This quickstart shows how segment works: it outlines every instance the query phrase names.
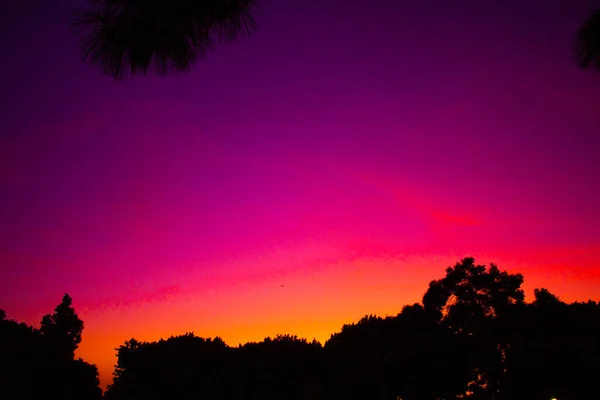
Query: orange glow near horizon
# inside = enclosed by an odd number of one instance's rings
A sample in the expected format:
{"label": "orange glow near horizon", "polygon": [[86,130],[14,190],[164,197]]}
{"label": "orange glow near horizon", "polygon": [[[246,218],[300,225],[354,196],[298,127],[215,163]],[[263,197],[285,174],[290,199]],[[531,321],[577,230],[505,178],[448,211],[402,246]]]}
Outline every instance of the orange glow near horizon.
{"label": "orange glow near horizon", "polygon": [[[151,341],[191,331],[203,337],[221,336],[229,346],[286,333],[326,342],[330,335],[367,314],[396,315],[404,305],[420,302],[431,280],[443,277],[446,268],[471,255],[476,262],[523,274],[529,300],[535,287],[545,287],[565,301],[600,300],[600,122],[598,81],[573,66],[570,40],[587,12],[584,2],[506,0],[492,8],[484,2],[414,1],[380,0],[377,6],[365,7],[365,1],[277,1],[264,1],[257,35],[218,48],[186,75],[156,79],[152,76],[115,83],[80,62],[79,49],[64,24],[75,1],[28,3],[8,0],[0,15],[16,31],[0,44],[11,62],[0,63],[6,81],[0,119],[0,306],[10,318],[37,326],[67,292],[85,326],[78,355],[99,368],[103,387],[110,383],[116,348],[130,338]],[[27,29],[44,25],[43,36]]]}
{"label": "orange glow near horizon", "polygon": [[[270,276],[253,275],[234,283],[223,281],[218,289],[194,289],[194,276],[187,276],[177,290],[166,287],[164,292],[156,291],[140,301],[135,301],[125,305],[96,304],[79,314],[85,322],[84,338],[77,355],[98,365],[103,388],[112,381],[112,372],[116,359],[114,349],[133,337],[142,341],[152,341],[188,332],[204,337],[221,337],[230,346],[261,340],[268,336],[287,333],[324,343],[332,333],[338,332],[344,324],[355,322],[367,314],[385,316],[399,313],[403,305],[419,302],[430,280],[443,276],[445,268],[454,264],[463,256],[410,257],[360,258],[315,266],[310,274],[299,268]],[[557,266],[555,275],[535,274],[535,268],[522,265],[509,268],[510,272],[525,272],[525,287],[529,300],[534,287],[548,287],[566,301],[585,300],[598,297],[599,276],[588,276],[588,282]],[[504,269],[504,263],[494,262]],[[484,262],[484,258],[477,258],[478,263]],[[557,291],[551,288],[563,288]]]}

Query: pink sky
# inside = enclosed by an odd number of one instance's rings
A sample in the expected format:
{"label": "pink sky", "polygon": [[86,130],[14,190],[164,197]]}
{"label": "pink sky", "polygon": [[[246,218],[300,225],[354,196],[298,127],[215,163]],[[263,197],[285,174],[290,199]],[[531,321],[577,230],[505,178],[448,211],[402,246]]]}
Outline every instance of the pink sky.
{"label": "pink sky", "polygon": [[9,10],[32,25],[44,20],[49,29],[43,37],[15,26],[14,38],[2,43],[4,54],[14,54],[13,63],[0,65],[5,80],[0,140],[0,305],[11,318],[35,324],[68,292],[86,325],[79,356],[99,366],[103,385],[110,381],[115,348],[131,336],[143,341],[191,331],[202,336],[221,336],[231,345],[280,333],[291,333],[324,341],[344,324],[368,314],[397,314],[405,303],[419,302],[430,280],[443,276],[445,268],[467,255],[525,275],[526,292],[543,285],[567,301],[600,299],[600,164],[598,160],[600,95],[597,78],[574,68],[568,42],[592,2],[495,2],[493,7],[475,1],[406,3],[378,0],[369,8],[352,1],[341,12],[335,2],[263,1],[259,16],[260,32],[254,37],[219,49],[187,75],[168,79],[148,78],[115,84],[79,62],[76,45],[63,24],[76,0],[52,10]]}

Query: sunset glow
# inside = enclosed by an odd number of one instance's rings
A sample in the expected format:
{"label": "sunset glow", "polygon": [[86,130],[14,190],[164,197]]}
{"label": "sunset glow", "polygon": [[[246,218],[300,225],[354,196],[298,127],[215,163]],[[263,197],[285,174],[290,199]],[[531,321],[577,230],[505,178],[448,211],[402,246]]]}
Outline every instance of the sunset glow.
{"label": "sunset glow", "polygon": [[[0,136],[0,304],[10,318],[36,325],[69,292],[85,327],[77,355],[98,366],[103,387],[110,382],[117,347],[127,339],[152,340],[192,331],[202,337],[220,336],[231,346],[285,332],[323,342],[343,325],[369,314],[396,315],[405,304],[419,302],[430,280],[443,276],[445,268],[466,256],[524,275],[526,294],[544,286],[566,301],[600,299],[600,135],[598,78],[575,69],[568,42],[592,2],[510,1],[488,8],[475,1],[443,2],[377,0],[370,9],[357,0],[339,12],[336,1],[262,1],[258,35],[218,49],[186,76],[159,79],[151,77],[116,83],[79,63],[76,41],[63,26],[77,0],[70,0],[44,14],[14,9],[35,24],[45,21],[47,34],[34,35],[16,30],[4,53],[13,55],[13,62],[0,65],[5,81]],[[43,49],[30,55],[26,47]]]}

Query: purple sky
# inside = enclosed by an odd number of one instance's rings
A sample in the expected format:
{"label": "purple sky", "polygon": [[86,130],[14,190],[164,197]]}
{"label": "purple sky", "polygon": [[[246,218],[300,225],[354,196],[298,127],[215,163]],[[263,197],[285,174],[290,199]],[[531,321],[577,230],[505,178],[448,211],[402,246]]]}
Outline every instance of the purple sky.
{"label": "purple sky", "polygon": [[[391,257],[403,272],[411,265],[434,264],[409,280],[419,286],[443,273],[447,261],[464,254],[480,255],[492,261],[507,261],[526,270],[526,280],[546,285],[565,298],[600,297],[600,160],[600,90],[598,75],[576,69],[569,46],[576,30],[596,1],[535,0],[531,1],[261,0],[257,35],[218,48],[188,74],[169,78],[148,77],[117,83],[80,62],[76,39],[68,32],[68,18],[83,1],[35,1],[9,2],[1,14],[0,209],[0,306],[13,318],[34,323],[69,291],[85,315],[88,358],[98,363],[105,378],[114,360],[101,358],[124,339],[141,334],[133,327],[125,329],[100,309],[118,298],[124,304],[184,302],[213,287],[228,287],[245,278],[253,282],[245,289],[223,289],[230,307],[240,307],[247,289],[267,304],[278,302],[259,286],[285,269],[310,270],[335,277],[335,264],[353,273],[339,282],[364,282],[363,267],[372,272],[369,279],[392,281],[393,274],[381,257]],[[230,322],[240,318],[204,298],[221,315],[205,314],[206,326],[178,325],[176,329],[215,329],[235,341],[261,334],[268,328],[301,331],[307,324],[280,320],[276,311],[263,313],[273,324],[242,328]],[[349,304],[345,312],[324,307],[323,319],[338,324],[327,312],[345,319],[359,317],[363,309],[351,302],[352,290],[340,289],[335,299]],[[425,285],[398,297],[381,297],[366,303],[374,313],[387,312],[386,300],[416,302]],[[140,321],[148,310],[131,305],[126,318]],[[323,323],[310,329],[327,331],[331,326]],[[311,311],[297,305],[297,315]],[[166,332],[154,326],[155,336]]]}

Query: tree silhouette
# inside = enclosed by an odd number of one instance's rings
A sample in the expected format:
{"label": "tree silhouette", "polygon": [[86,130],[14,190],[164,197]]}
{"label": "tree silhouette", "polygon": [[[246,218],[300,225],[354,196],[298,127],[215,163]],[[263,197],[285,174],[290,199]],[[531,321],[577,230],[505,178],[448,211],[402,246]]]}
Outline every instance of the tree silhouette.
{"label": "tree silhouette", "polygon": [[328,387],[327,398],[336,399],[425,399],[454,398],[463,392],[470,372],[466,357],[466,342],[460,337],[441,324],[419,304],[403,307],[402,312],[396,316],[383,318],[368,315],[355,324],[345,325],[339,333],[333,335],[324,346],[327,361]]}
{"label": "tree silhouette", "polygon": [[248,343],[237,348],[229,348],[220,338],[206,339],[196,337],[192,333],[154,342],[140,342],[134,339],[128,341],[117,349],[118,358],[114,382],[106,392],[106,399],[184,399],[193,398],[234,399],[239,398],[263,400],[287,398],[305,398],[316,399],[315,395],[320,393],[319,360],[321,345],[317,342],[311,342],[288,335],[279,335],[272,339],[268,338],[259,343]]}
{"label": "tree silhouette", "polygon": [[132,338],[116,350],[118,359],[113,384],[109,386],[105,395],[106,399],[141,399],[146,400],[165,399],[222,398],[230,388],[225,381],[229,349],[220,338],[210,339],[203,339],[190,334],[186,334],[155,342],[140,342]]}
{"label": "tree silhouette", "polygon": [[9,388],[13,387],[20,398],[27,399],[33,399],[37,393],[35,388],[31,383],[38,382],[41,375],[39,367],[43,358],[40,333],[33,328],[23,323],[18,323],[12,320],[1,318],[0,324],[0,397],[7,398],[11,397],[5,395]]}
{"label": "tree silhouette", "polygon": [[424,308],[452,331],[464,337],[469,347],[468,357],[471,364],[472,374],[467,386],[467,392],[478,398],[487,398],[489,393],[498,393],[505,369],[503,363],[509,343],[507,324],[507,317],[513,307],[518,307],[524,303],[524,292],[520,287],[523,281],[523,275],[503,273],[493,263],[488,269],[483,265],[476,265],[474,258],[465,258],[454,266],[447,269],[445,278],[431,282],[427,291],[423,297]]}
{"label": "tree silhouette", "polygon": [[55,308],[54,313],[45,315],[42,319],[40,331],[46,339],[50,341],[56,350],[57,357],[69,359],[73,359],[75,351],[81,341],[81,336],[83,329],[83,321],[77,315],[72,305],[72,298],[67,294],[65,294],[60,304]]}
{"label": "tree silhouette", "polygon": [[[113,382],[103,396],[108,400],[182,400],[207,398],[215,400],[322,400],[437,400],[441,399],[506,400],[589,399],[597,397],[597,377],[600,372],[600,305],[594,301],[566,303],[545,288],[534,289],[534,301],[526,304],[521,286],[524,277],[499,270],[496,266],[476,265],[474,258],[466,258],[447,270],[444,277],[432,281],[423,297],[423,303],[404,306],[398,315],[382,317],[368,315],[357,322],[345,325],[324,344],[290,335],[279,335],[233,347],[228,346],[219,337],[206,339],[190,333],[153,342],[127,341],[118,348]],[[70,297],[66,295],[53,314],[45,316],[40,330],[11,320],[0,309],[0,397],[21,399],[58,398],[70,400],[100,400],[97,368],[71,355],[79,342],[83,325],[73,310]],[[57,357],[57,343],[66,343]]]}
{"label": "tree silhouette", "polygon": [[596,10],[591,13],[578,30],[575,37],[574,48],[575,58],[579,67],[583,69],[591,69],[600,70],[600,10]]}
{"label": "tree silhouette", "polygon": [[454,266],[447,269],[445,278],[431,282],[427,291],[423,297],[423,302],[425,309],[446,323],[452,329],[458,332],[475,333],[479,327],[477,325],[483,321],[506,313],[509,307],[524,302],[524,292],[520,287],[523,281],[523,276],[519,274],[510,274],[501,271],[493,263],[488,270],[484,265],[475,265],[475,258],[465,258]]}
{"label": "tree silhouette", "polygon": [[252,14],[256,0],[88,0],[89,9],[75,14],[71,25],[79,37],[83,60],[98,68],[106,75],[119,79],[129,76],[155,73],[159,75],[176,74],[187,71],[217,43],[234,39],[240,34],[250,34],[256,31],[256,25]]}
{"label": "tree silhouette", "polygon": [[508,375],[505,398],[526,399],[558,398],[573,399],[582,399],[596,397],[597,389],[594,378],[599,371],[597,363],[600,346],[600,307],[594,302],[566,304],[546,289],[535,289],[535,302],[527,305],[525,312],[519,322],[519,336],[512,341],[506,364]]}
{"label": "tree silhouette", "polygon": [[233,394],[235,398],[241,398],[261,400],[292,399],[321,399],[323,371],[321,360],[321,354],[322,346],[316,341],[309,342],[293,335],[278,335],[274,338],[267,337],[260,343],[248,343],[235,349],[232,355],[236,365],[235,381],[239,388]]}
{"label": "tree silhouette", "polygon": [[58,398],[66,400],[100,400],[102,392],[99,386],[98,371],[95,365],[89,364],[81,359],[75,360],[72,355],[81,339],[81,332],[83,325],[72,308],[70,296],[66,295],[53,314],[46,315],[42,321],[42,326],[39,330],[25,324],[6,319],[6,313],[0,313],[0,361],[0,397],[24,400],[46,398]]}

